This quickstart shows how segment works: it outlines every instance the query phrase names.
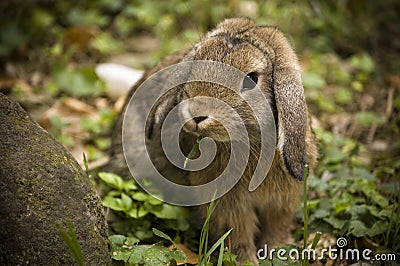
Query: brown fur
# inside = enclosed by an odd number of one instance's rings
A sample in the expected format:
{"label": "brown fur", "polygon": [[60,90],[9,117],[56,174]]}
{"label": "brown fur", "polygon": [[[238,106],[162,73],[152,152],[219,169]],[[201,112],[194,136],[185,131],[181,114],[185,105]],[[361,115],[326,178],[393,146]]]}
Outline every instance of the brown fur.
{"label": "brown fur", "polygon": [[[273,163],[263,183],[254,192],[249,192],[248,185],[257,164],[259,149],[259,128],[254,125],[254,117],[249,110],[248,106],[230,91],[216,84],[197,82],[187,84],[162,100],[153,112],[154,121],[150,122],[151,132],[147,143],[159,169],[168,176],[186,175],[192,185],[204,184],[218,176],[224,169],[229,159],[229,136],[221,124],[233,124],[237,123],[230,115],[229,111],[222,108],[206,109],[206,112],[220,120],[208,118],[200,123],[189,120],[181,137],[182,148],[187,151],[192,147],[195,135],[208,136],[216,140],[218,150],[215,160],[204,170],[187,174],[169,164],[160,149],[159,126],[153,124],[158,120],[162,122],[165,115],[175,105],[182,100],[199,96],[207,96],[225,101],[241,115],[249,131],[251,150],[249,162],[242,177],[235,187],[219,200],[211,220],[211,235],[216,239],[233,227],[229,242],[231,250],[238,255],[239,264],[248,259],[257,264],[257,250],[267,244],[270,248],[291,241],[289,232],[293,213],[298,207],[302,192],[302,179],[304,171],[304,165],[308,164],[312,170],[317,158],[317,150],[312,132],[300,76],[300,68],[295,54],[282,33],[275,28],[269,27],[257,27],[250,19],[228,19],[220,24],[192,49],[186,52],[169,57],[149,72],[145,76],[133,89],[131,93],[151,74],[164,67],[181,61],[196,60],[208,60],[221,62],[232,66],[246,73],[255,72],[259,73],[259,86],[272,105],[277,125],[277,145]],[[121,147],[121,125],[123,117],[119,116],[116,132],[113,138],[111,169],[121,173],[118,169],[126,170]],[[191,113],[204,112],[204,104],[198,101],[187,107]]]}

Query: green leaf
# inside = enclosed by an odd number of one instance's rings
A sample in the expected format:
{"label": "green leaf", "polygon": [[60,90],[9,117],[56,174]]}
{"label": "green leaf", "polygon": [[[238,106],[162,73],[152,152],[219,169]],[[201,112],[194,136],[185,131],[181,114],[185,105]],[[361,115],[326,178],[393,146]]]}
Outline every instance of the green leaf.
{"label": "green leaf", "polygon": [[318,205],[319,204],[319,200],[310,200],[308,201],[307,202],[307,208],[311,210],[311,209],[315,209]]}
{"label": "green leaf", "polygon": [[110,251],[113,258],[117,260],[122,260],[126,262],[130,255],[132,249],[136,247],[135,245],[139,242],[139,239],[138,239],[134,237],[128,237],[121,235],[113,235],[108,237],[108,239],[110,243]]}
{"label": "green leaf", "polygon": [[385,217],[386,218],[390,218],[392,216],[393,212],[393,204],[391,207],[390,205],[388,209],[384,209],[380,211],[374,206],[369,206],[374,209],[373,210],[372,212],[371,210],[371,214],[377,217],[381,218]]}
{"label": "green leaf", "polygon": [[323,220],[331,225],[335,228],[338,229],[342,229],[344,226],[346,222],[347,221],[339,219],[335,216],[329,216],[331,217],[327,217],[323,219]]}
{"label": "green leaf", "polygon": [[132,258],[135,254],[134,255],[135,251],[139,248],[134,244],[138,243],[139,240],[133,237],[126,237],[122,235],[113,235],[108,237],[110,243],[110,247],[111,257],[115,260],[121,260],[125,262]]}
{"label": "green leaf", "polygon": [[381,116],[373,112],[365,111],[360,111],[362,112],[358,112],[355,117],[359,124],[363,126],[369,126],[373,124],[375,124],[379,125],[384,123],[385,121],[385,119]]}
{"label": "green leaf", "polygon": [[374,182],[378,180],[371,172],[364,168],[358,167],[356,167],[352,169],[352,174],[357,177],[360,178],[365,179],[370,181],[374,181]]}
{"label": "green leaf", "polygon": [[108,24],[110,18],[102,13],[97,9],[90,9],[72,8],[65,14],[67,18],[69,23],[73,25],[95,25],[101,27]]}
{"label": "green leaf", "polygon": [[109,237],[110,245],[110,249],[111,257],[115,260],[121,261],[120,260],[127,262],[126,261],[129,259],[130,255],[130,250],[123,248],[124,242],[125,244],[126,237],[121,235],[115,235]]}
{"label": "green leaf", "polygon": [[137,190],[138,188],[134,181],[132,180],[124,180],[122,185],[123,189],[127,192],[133,190]]}
{"label": "green leaf", "polygon": [[375,222],[372,227],[368,230],[367,235],[371,237],[375,236],[376,235],[381,234],[387,231],[389,226],[389,223],[386,221],[378,220],[380,221]]}
{"label": "green leaf", "polygon": [[115,197],[119,198],[121,194],[121,191],[116,190],[112,190],[108,192],[107,196],[114,197]]}
{"label": "green leaf", "polygon": [[127,245],[132,246],[138,243],[139,241],[140,240],[135,237],[127,237],[125,243]]}
{"label": "green leaf", "polygon": [[318,218],[322,218],[320,219],[327,217],[331,215],[331,211],[330,213],[329,211],[325,209],[320,209],[320,208],[318,209],[313,213],[314,217]]}
{"label": "green leaf", "polygon": [[112,235],[108,237],[109,241],[114,244],[122,247],[123,243],[124,244],[127,237],[122,235]]}
{"label": "green leaf", "polygon": [[[382,210],[383,212],[384,213],[380,212],[380,209],[376,206],[374,205],[370,206],[372,205],[367,205],[366,207],[370,213],[372,215],[376,217],[380,217],[378,218],[384,217],[385,210]],[[390,213],[389,216],[386,217],[390,217]]]}
{"label": "green leaf", "polygon": [[107,196],[103,198],[102,203],[104,207],[107,207],[113,210],[118,211],[123,211],[124,209],[121,203],[121,199],[110,196],[107,195]]}
{"label": "green leaf", "polygon": [[113,187],[119,189],[117,190],[121,190],[123,189],[123,185],[124,183],[122,178],[115,174],[111,173],[103,172],[101,172],[97,175],[99,175],[100,179],[107,183],[109,185]]}
{"label": "green leaf", "polygon": [[174,249],[170,251],[170,254],[171,258],[177,261],[186,261],[186,258],[187,260],[185,253],[183,251],[176,249]]}
{"label": "green leaf", "polygon": [[144,254],[144,257],[145,265],[163,266],[169,263],[171,260],[170,250],[162,245],[158,243],[154,244],[147,249]]}
{"label": "green leaf", "polygon": [[153,209],[149,211],[154,214],[157,217],[163,219],[177,219],[180,217],[187,217],[187,210],[184,208],[179,206],[175,206],[167,204],[164,204],[163,203],[162,208]]}
{"label": "green leaf", "polygon": [[352,92],[348,89],[344,88],[340,88],[336,91],[335,96],[335,98],[338,103],[345,104],[349,103],[353,101],[353,96]]}
{"label": "green leaf", "polygon": [[232,253],[227,249],[223,254],[223,261],[224,265],[229,266],[236,266],[237,264],[236,259],[237,257],[238,256]]}
{"label": "green leaf", "polygon": [[102,32],[102,33],[97,34],[95,38],[92,43],[92,46],[99,51],[99,52],[104,54],[109,53],[115,53],[123,51],[123,45],[121,45],[121,42],[117,41],[110,33],[106,32]]}
{"label": "green leaf", "polygon": [[131,255],[131,251],[125,250],[116,250],[118,251],[113,251],[111,254],[112,259],[119,261],[121,261],[121,260],[125,262],[129,259]]}
{"label": "green leaf", "polygon": [[29,42],[29,38],[27,33],[17,24],[19,23],[12,23],[5,27],[2,27],[1,35],[0,36],[1,40],[0,45],[0,56],[8,56],[10,52],[12,52],[15,48],[19,47],[23,44],[25,44]]}
{"label": "green leaf", "polygon": [[179,219],[171,219],[165,220],[168,226],[172,229],[179,231],[184,231],[188,230],[190,226],[186,218],[182,217],[177,218]]}
{"label": "green leaf", "polygon": [[366,73],[371,73],[374,69],[374,62],[371,57],[371,56],[365,53],[361,54],[358,54],[351,57],[350,61],[352,66],[359,70],[360,70]]}
{"label": "green leaf", "polygon": [[380,206],[380,207],[384,208],[388,207],[389,204],[388,199],[381,195],[380,193],[376,191],[372,191],[370,194],[371,197],[373,201],[374,202]]}
{"label": "green leaf", "polygon": [[121,198],[122,206],[124,210],[125,211],[129,211],[131,209],[132,205],[132,201],[131,197],[130,197],[124,193],[121,193]]}
{"label": "green leaf", "polygon": [[327,191],[330,187],[328,183],[326,182],[321,182],[321,180],[316,178],[309,178],[309,182],[308,186],[310,189],[311,190],[317,192],[323,192]]}
{"label": "green leaf", "polygon": [[101,125],[97,121],[90,117],[86,116],[85,116],[81,118],[80,124],[81,128],[87,131],[97,134],[101,133],[103,129],[102,129]]}
{"label": "green leaf", "polygon": [[319,203],[318,208],[321,209],[327,210],[331,210],[333,207],[332,199],[328,198],[321,198],[319,201]]}
{"label": "green leaf", "polygon": [[350,211],[352,218],[361,218],[368,214],[368,209],[366,204],[362,204],[360,205],[355,205],[351,206]]}
{"label": "green leaf", "polygon": [[95,73],[93,68],[70,69],[66,68],[62,68],[55,71],[52,76],[55,83],[64,91],[76,97],[95,96],[100,94],[104,92],[104,88],[101,84]]}
{"label": "green leaf", "polygon": [[325,87],[326,85],[325,79],[320,75],[315,73],[310,72],[302,74],[302,78],[303,86],[306,88],[312,88],[321,89]]}
{"label": "green leaf", "polygon": [[54,15],[45,10],[37,8],[34,8],[32,16],[33,16],[32,21],[37,27],[42,28],[50,27],[53,23],[54,19]]}
{"label": "green leaf", "polygon": [[290,265],[290,263],[285,261],[280,260],[276,258],[273,258],[272,261],[273,266],[286,266]]}
{"label": "green leaf", "polygon": [[85,146],[86,151],[87,149],[88,157],[92,160],[98,160],[104,157],[105,156],[103,152],[96,147],[92,145],[88,144],[86,145]]}
{"label": "green leaf", "polygon": [[348,155],[341,150],[337,148],[333,148],[328,150],[325,153],[324,163],[327,164],[335,164],[340,162],[346,159]]}
{"label": "green leaf", "polygon": [[147,248],[142,246],[134,246],[132,250],[131,251],[130,256],[127,262],[130,264],[128,265],[144,265],[144,258]]}
{"label": "green leaf", "polygon": [[163,204],[164,203],[160,200],[150,195],[149,196],[147,200],[148,203],[155,206]]}
{"label": "green leaf", "polygon": [[140,230],[135,231],[135,236],[142,240],[144,240],[154,237],[154,235],[152,231],[148,229],[140,228],[139,228]]}
{"label": "green leaf", "polygon": [[331,113],[332,113],[339,111],[337,110],[338,108],[333,100],[333,98],[328,98],[320,96],[317,100],[318,106],[318,107],[324,111]]}
{"label": "green leaf", "polygon": [[134,208],[132,209],[128,212],[127,213],[129,216],[135,219],[143,217],[148,214],[148,211],[144,209],[144,207],[143,206],[139,206],[139,208]]}
{"label": "green leaf", "polygon": [[175,244],[171,238],[169,238],[171,237],[161,231],[155,228],[152,228],[153,233],[158,236],[169,241],[173,244],[174,247],[175,245]]}
{"label": "green leaf", "polygon": [[363,84],[362,83],[362,82],[355,80],[356,81],[352,81],[351,85],[353,89],[354,90],[358,92],[362,92],[364,88]]}
{"label": "green leaf", "polygon": [[342,197],[339,197],[333,199],[334,208],[336,213],[338,214],[342,212],[350,209],[351,205],[351,201],[347,198],[343,197],[346,194],[343,194]]}
{"label": "green leaf", "polygon": [[362,221],[356,220],[351,220],[349,226],[349,232],[354,235],[354,236],[359,237],[365,236],[368,232],[369,230]]}
{"label": "green leaf", "polygon": [[139,191],[139,192],[132,193],[132,197],[134,200],[141,201],[147,201],[149,197],[149,195],[145,193]]}
{"label": "green leaf", "polygon": [[259,266],[273,266],[272,262],[268,260],[259,260]]}

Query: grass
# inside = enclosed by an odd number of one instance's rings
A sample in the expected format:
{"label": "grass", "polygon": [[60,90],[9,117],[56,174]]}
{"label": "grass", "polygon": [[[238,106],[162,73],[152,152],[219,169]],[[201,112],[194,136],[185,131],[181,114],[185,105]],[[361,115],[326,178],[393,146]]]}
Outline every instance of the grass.
{"label": "grass", "polygon": [[[303,220],[303,227],[298,229],[303,235],[297,237],[303,241],[299,250],[315,249],[322,238],[326,237],[326,233],[338,236],[345,236],[350,243],[362,238],[367,238],[380,243],[385,247],[391,246],[391,250],[396,251],[396,240],[399,229],[399,209],[396,203],[398,198],[386,199],[378,190],[377,178],[367,171],[358,160],[358,147],[353,141],[342,138],[335,139],[332,135],[325,132],[319,132],[317,136],[322,146],[320,163],[314,171],[314,175],[308,176],[309,171],[308,166],[305,166],[303,189],[302,212],[298,218]],[[207,209],[206,218],[201,230],[200,235],[198,258],[199,265],[207,266],[215,264],[220,266],[222,262],[228,265],[236,265],[235,255],[226,250],[224,242],[231,231],[226,232],[223,236],[210,247],[209,235],[210,227],[210,218],[217,202],[212,201]],[[126,193],[133,196],[139,192],[134,184],[128,186],[135,189],[130,193],[127,185],[116,177],[110,178],[109,184],[118,183],[118,191],[122,190]],[[275,259],[263,261],[264,265],[273,265],[277,263],[284,265],[289,265],[287,261]],[[302,261],[292,262],[298,265],[309,265],[311,258],[304,257]],[[332,178],[322,181],[320,176],[328,174]],[[310,233],[316,234],[310,243],[308,240]],[[212,260],[213,254],[219,251],[219,255]],[[118,193],[110,191],[113,196]],[[384,225],[384,232],[380,229]],[[193,230],[193,228],[186,228],[186,230]]]}
{"label": "grass", "polygon": [[77,238],[75,231],[71,222],[67,220],[66,223],[68,231],[68,232],[59,224],[57,225],[59,229],[59,233],[64,242],[67,246],[75,260],[79,266],[84,266],[84,258],[83,253]]}
{"label": "grass", "polygon": [[308,231],[308,221],[309,213],[307,197],[307,181],[309,170],[309,166],[305,164],[304,168],[303,187],[303,216],[304,220],[303,239],[303,249],[306,249],[307,247]]}
{"label": "grass", "polygon": [[[399,59],[386,62],[367,50],[368,45],[359,34],[365,33],[368,40],[372,32],[359,30],[358,25],[375,25],[375,21],[382,23],[392,12],[377,12],[374,6],[391,7],[390,1],[382,5],[377,1],[372,1],[365,5],[356,5],[351,1],[337,5],[314,1],[312,7],[308,2],[284,4],[278,1],[244,1],[233,0],[228,7],[225,2],[206,2],[212,7],[212,12],[191,12],[206,4],[198,0],[182,5],[179,1],[149,4],[145,1],[115,1],[85,1],[78,4],[55,2],[48,5],[35,5],[27,2],[24,8],[3,11],[3,18],[5,42],[0,42],[1,59],[9,65],[17,67],[21,80],[32,87],[33,94],[43,96],[49,94],[54,96],[47,104],[51,105],[61,97],[72,97],[83,100],[93,106],[99,94],[105,98],[104,89],[93,71],[94,65],[122,52],[136,52],[130,44],[136,43],[141,32],[162,40],[152,55],[145,56],[147,64],[155,63],[163,56],[182,46],[196,43],[200,35],[225,17],[238,15],[253,16],[259,24],[278,25],[287,36],[291,37],[300,56],[304,70],[303,83],[310,111],[318,118],[323,132],[318,134],[321,158],[313,178],[304,179],[303,211],[298,218],[304,220],[304,227],[296,240],[303,238],[302,249],[307,248],[309,234],[317,232],[346,236],[351,244],[360,239],[366,239],[385,250],[400,251],[399,175],[400,167],[398,153],[400,143],[391,136],[398,136],[399,122],[395,115],[400,108],[400,96],[394,94],[392,101],[392,116],[381,111],[386,101],[385,87],[391,87],[396,92],[396,82],[381,83],[377,80],[391,80],[392,77],[379,74],[383,65],[398,64]],[[103,192],[107,196],[107,205],[123,210],[116,216],[115,226],[119,234],[128,236],[124,240],[134,243],[133,236],[144,242],[154,241],[153,225],[170,234],[194,229],[189,227],[185,219],[178,219],[182,213],[180,209],[167,207],[163,204],[142,194],[133,184],[108,176],[107,180],[112,188],[106,187]],[[108,137],[105,129],[110,129],[114,118],[100,112],[101,119],[94,125],[88,120],[80,122],[84,131],[74,135],[87,136],[82,143],[66,134],[66,129],[72,129],[73,125],[65,121],[61,114],[50,119],[52,133],[66,146],[93,145],[105,153],[107,149],[92,139]],[[392,149],[387,150],[391,160],[379,161],[366,148],[365,138],[374,126],[377,132],[370,141],[386,139]],[[67,48],[75,44],[80,44],[80,38],[64,40],[72,26],[88,24],[102,30],[91,37],[82,27],[80,33],[91,38],[88,46],[77,51]],[[207,258],[209,241],[208,237],[209,222],[204,224],[200,243],[202,258]],[[256,5],[253,14],[240,14],[243,3]],[[14,57],[39,63],[24,69]],[[223,259],[224,241],[219,243],[218,263]],[[16,84],[11,90],[16,98],[23,92]],[[315,248],[321,236],[317,233],[311,244],[311,248]],[[73,239],[65,229],[63,234],[72,247]],[[343,120],[332,122],[334,115],[345,115]],[[84,166],[88,174],[87,164],[94,157],[89,154]],[[350,130],[343,131],[346,127],[344,120],[350,120]],[[383,188],[385,184],[398,192],[389,192]],[[375,99],[375,104],[369,106],[368,97]],[[192,150],[190,156],[194,157],[198,150]],[[393,79],[398,78],[398,72],[393,72]],[[374,16],[362,15],[370,12],[374,12]],[[37,69],[32,76],[30,68]],[[388,55],[398,57],[388,50]],[[342,40],[353,40],[344,44]],[[371,162],[361,163],[367,158]],[[350,42],[352,51],[347,50]],[[350,28],[344,25],[357,25]],[[129,44],[124,47],[120,43]]]}
{"label": "grass", "polygon": [[217,264],[217,266],[222,266],[223,260],[223,256],[225,248],[224,242],[227,237],[231,233],[232,229],[229,230],[223,235],[213,244],[208,251],[209,242],[209,238],[210,220],[213,212],[215,208],[215,204],[219,203],[214,201],[216,200],[212,200],[210,204],[207,208],[206,218],[201,230],[199,247],[198,258],[199,266],[205,266],[210,265],[210,259],[213,253],[219,248],[219,254]]}

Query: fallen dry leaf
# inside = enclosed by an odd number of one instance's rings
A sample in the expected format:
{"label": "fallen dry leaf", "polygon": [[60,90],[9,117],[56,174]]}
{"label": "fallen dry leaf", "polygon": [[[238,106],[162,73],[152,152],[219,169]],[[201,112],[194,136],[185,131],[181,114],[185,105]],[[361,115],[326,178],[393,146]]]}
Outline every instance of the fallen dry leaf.
{"label": "fallen dry leaf", "polygon": [[[185,253],[186,257],[187,258],[185,262],[179,261],[177,261],[177,265],[191,264],[196,265],[198,264],[198,254],[195,253],[182,244],[176,244],[176,248],[181,251]],[[173,247],[173,245],[172,244],[169,248],[171,251]]]}
{"label": "fallen dry leaf", "polygon": [[74,98],[70,97],[62,99],[62,103],[72,111],[77,112],[88,114],[94,116],[92,117],[98,119],[98,115],[95,108],[86,103]]}
{"label": "fallen dry leaf", "polygon": [[90,25],[76,25],[68,28],[65,32],[64,41],[67,46],[74,46],[79,49],[80,52],[85,52],[89,49],[91,42],[95,36],[98,31],[97,27]]}
{"label": "fallen dry leaf", "polygon": [[18,80],[17,78],[9,77],[0,77],[0,92],[5,93],[6,93],[10,92],[13,87],[17,84]]}

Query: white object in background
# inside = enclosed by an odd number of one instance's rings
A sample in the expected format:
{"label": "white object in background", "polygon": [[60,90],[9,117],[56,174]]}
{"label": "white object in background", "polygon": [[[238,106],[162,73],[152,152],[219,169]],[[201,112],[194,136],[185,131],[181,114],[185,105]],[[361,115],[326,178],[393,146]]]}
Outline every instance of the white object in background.
{"label": "white object in background", "polygon": [[112,98],[117,98],[121,96],[125,96],[129,91],[134,84],[142,77],[144,71],[137,70],[123,65],[111,63],[106,63],[102,64],[98,64],[95,69],[96,74],[105,82],[108,88],[107,95]]}

